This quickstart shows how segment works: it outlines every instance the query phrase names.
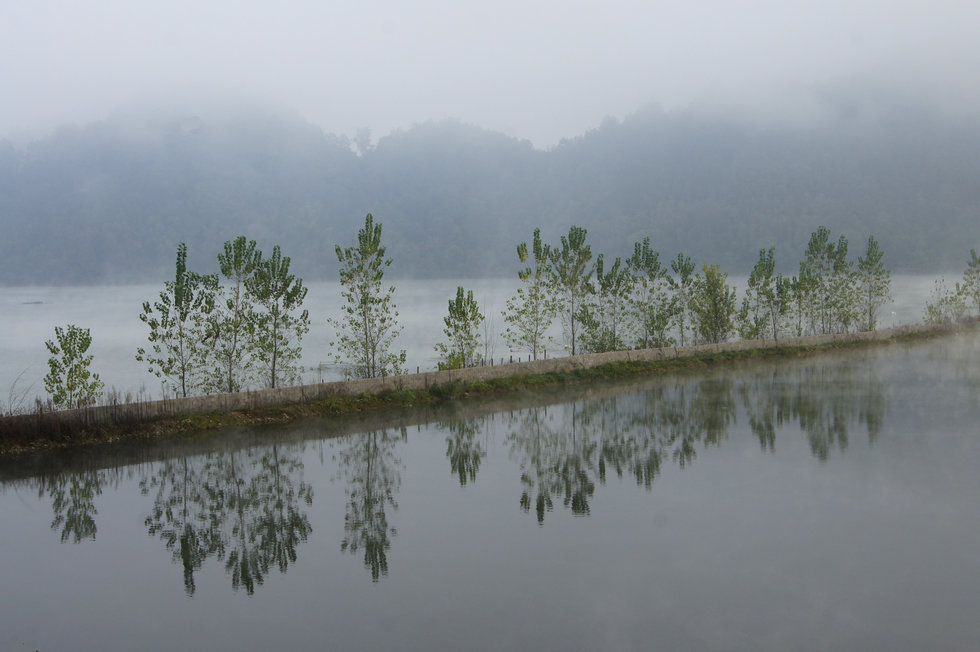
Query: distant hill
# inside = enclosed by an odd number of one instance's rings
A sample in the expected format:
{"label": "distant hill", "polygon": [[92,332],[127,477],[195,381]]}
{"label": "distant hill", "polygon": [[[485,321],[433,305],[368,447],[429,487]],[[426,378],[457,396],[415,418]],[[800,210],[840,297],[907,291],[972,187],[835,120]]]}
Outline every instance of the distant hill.
{"label": "distant hill", "polygon": [[383,224],[394,275],[420,277],[510,276],[515,272],[515,244],[528,239],[535,225],[553,242],[573,223],[587,227],[594,252],[627,256],[636,240],[649,236],[665,258],[683,251],[699,261],[717,263],[732,273],[748,273],[761,247],[775,246],[780,267],[793,272],[811,232],[820,224],[849,237],[854,258],[870,233],[880,240],[889,267],[897,272],[963,268],[970,247],[980,246],[980,120],[944,118],[922,107],[892,106],[869,112],[851,111],[808,125],[743,120],[707,112],[645,109],[545,151],[507,136],[451,121],[428,123],[388,135],[358,156],[345,138],[329,135],[297,118],[249,111],[212,117],[119,117],[86,126],[62,128],[22,149],[0,140],[0,284],[69,284],[163,280],[170,275],[177,242],[187,241],[191,267],[212,272],[221,243],[244,232],[266,249],[280,243],[298,275],[310,280],[336,276],[335,244],[351,244],[367,212]]}

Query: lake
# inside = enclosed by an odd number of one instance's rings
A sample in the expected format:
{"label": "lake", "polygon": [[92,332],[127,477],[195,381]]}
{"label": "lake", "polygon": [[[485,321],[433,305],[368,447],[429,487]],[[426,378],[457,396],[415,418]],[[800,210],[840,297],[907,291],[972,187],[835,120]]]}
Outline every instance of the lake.
{"label": "lake", "polygon": [[106,445],[0,463],[0,587],[0,649],[201,650],[333,649],[600,650],[660,649],[759,650],[980,649],[980,472],[980,342],[975,331],[966,335],[658,377],[548,389],[387,415],[364,415],[197,435],[149,444]]}
{"label": "lake", "polygon": [[[91,330],[92,371],[100,374],[107,390],[114,389],[121,396],[141,394],[155,399],[162,396],[160,381],[135,360],[136,349],[147,346],[148,328],[138,318],[143,301],[156,301],[163,284],[155,285],[0,288],[0,409],[32,409],[34,397],[45,397],[43,378],[47,372],[48,352],[43,342],[55,339],[54,328],[71,323]],[[397,346],[407,351],[407,370],[434,370],[439,359],[433,347],[445,338],[443,330],[448,301],[456,295],[457,280],[395,281],[400,323],[404,329]],[[304,307],[310,311],[311,329],[303,341],[304,383],[342,379],[343,373],[330,363],[332,332],[325,319],[339,317],[340,291],[338,283],[311,282]],[[894,301],[883,308],[881,327],[919,323],[935,279],[922,275],[894,275],[892,283]],[[512,355],[501,337],[505,327],[501,313],[519,283],[514,279],[493,279],[463,282],[481,304],[483,313],[491,319],[491,354],[498,359]],[[565,355],[557,322],[550,332],[556,342],[548,347],[548,356]],[[744,289],[745,278],[732,277],[731,284]],[[528,356],[526,351],[513,353],[515,359]]]}

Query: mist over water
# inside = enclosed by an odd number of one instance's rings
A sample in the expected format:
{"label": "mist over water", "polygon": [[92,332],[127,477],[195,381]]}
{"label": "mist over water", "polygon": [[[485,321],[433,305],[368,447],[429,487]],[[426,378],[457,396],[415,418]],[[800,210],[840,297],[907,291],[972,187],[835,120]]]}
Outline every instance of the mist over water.
{"label": "mist over water", "polygon": [[[35,397],[46,398],[43,382],[49,356],[43,342],[55,339],[54,327],[69,324],[91,329],[92,372],[99,373],[108,390],[115,388],[124,399],[127,394],[161,398],[160,381],[135,360],[136,348],[147,346],[148,329],[138,318],[143,301],[156,301],[163,284],[155,285],[76,287],[34,287],[0,288],[0,405],[31,408]],[[501,313],[518,286],[516,279],[454,280],[394,280],[400,323],[405,327],[396,347],[406,349],[408,372],[435,370],[438,360],[434,345],[445,339],[443,331],[448,302],[454,295],[458,284],[472,290],[485,316],[493,319],[493,357],[509,359],[511,355],[502,337],[505,326]],[[338,317],[341,304],[339,284],[328,282],[311,282],[304,307],[310,311],[311,329],[303,341],[304,383],[343,379],[343,371],[332,363],[330,343],[335,334],[325,319]],[[935,279],[931,276],[893,275],[892,286],[893,302],[882,309],[881,327],[919,323]],[[556,319],[552,332],[555,342],[547,347],[549,357],[566,355],[562,343],[561,328]],[[746,278],[734,276],[728,281],[739,290],[740,302]],[[527,351],[513,352],[514,359],[527,359]]]}

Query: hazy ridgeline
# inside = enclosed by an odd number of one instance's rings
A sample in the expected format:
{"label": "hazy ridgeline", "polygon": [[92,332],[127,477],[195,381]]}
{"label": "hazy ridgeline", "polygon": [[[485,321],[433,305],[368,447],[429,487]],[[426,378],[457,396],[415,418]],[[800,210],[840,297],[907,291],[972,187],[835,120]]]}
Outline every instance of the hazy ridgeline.
{"label": "hazy ridgeline", "polygon": [[217,271],[212,255],[226,239],[242,232],[267,252],[276,243],[293,259],[293,270],[308,281],[337,278],[332,247],[346,241],[368,211],[384,224],[393,278],[496,278],[509,276],[516,267],[512,248],[537,224],[552,243],[573,224],[587,225],[593,248],[611,257],[630,255],[633,243],[647,236],[666,257],[678,251],[733,271],[750,269],[760,248],[775,247],[788,274],[796,263],[785,254],[804,250],[809,233],[820,223],[860,244],[874,233],[895,272],[932,272],[957,268],[964,251],[980,242],[980,187],[974,182],[980,169],[980,120],[947,116],[928,107],[864,98],[837,98],[820,118],[807,123],[772,122],[697,111],[646,109],[543,151],[507,136],[451,121],[424,124],[356,145],[297,119],[242,109],[238,114],[119,117],[89,125],[63,128],[22,147],[0,140],[0,283],[8,285],[152,282],[168,276],[177,242],[187,242],[189,261],[204,274]]}

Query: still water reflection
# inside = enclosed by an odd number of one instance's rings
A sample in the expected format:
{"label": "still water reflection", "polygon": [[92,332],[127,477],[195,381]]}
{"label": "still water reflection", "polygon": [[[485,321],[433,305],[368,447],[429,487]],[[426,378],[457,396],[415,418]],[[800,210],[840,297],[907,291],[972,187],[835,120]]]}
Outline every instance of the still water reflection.
{"label": "still water reflection", "polygon": [[[918,612],[920,623],[940,625],[916,636],[939,648],[977,641],[980,630],[965,614],[980,605],[975,580],[980,580],[973,554],[980,544],[980,511],[975,506],[979,359],[976,338],[963,338],[639,381],[564,388],[407,414],[400,423],[315,421],[180,444],[168,443],[30,460],[31,468],[64,469],[33,474],[9,465],[2,468],[3,551],[20,559],[0,572],[6,590],[0,610],[1,647],[189,647],[260,648],[265,637],[296,646],[451,646],[468,627],[484,633],[470,647],[559,647],[568,643],[611,649],[644,648],[643,642],[706,648],[851,647],[902,642],[894,617],[853,599],[854,594],[894,601],[895,572],[913,561],[933,571],[906,581],[903,588],[949,605]],[[162,633],[131,625],[121,633],[86,610],[92,635],[81,644],[67,636],[72,618],[54,628],[37,622],[49,595],[96,589],[109,576],[116,584],[102,596],[119,609],[145,610],[148,601],[180,623],[198,603],[222,636],[215,640],[181,629]],[[250,626],[239,630],[221,605],[238,593],[257,601],[270,589],[282,624],[259,636]],[[866,563],[855,568],[823,556],[841,542]],[[890,536],[918,524],[933,527],[926,536],[910,535],[907,552]],[[725,560],[707,575],[691,566],[687,553]],[[321,602],[335,611],[330,631],[316,627]],[[398,610],[372,626],[364,612],[386,607]],[[910,595],[896,607],[905,622],[918,601]],[[65,557],[87,563],[56,570],[48,562]],[[957,454],[951,463],[929,453],[938,445]],[[758,603],[750,611],[729,602],[743,595]],[[492,627],[488,613],[521,625]],[[759,616],[769,608],[786,620],[776,623]],[[446,610],[457,620],[435,634]],[[179,585],[192,607],[173,602]],[[730,632],[732,612],[747,618]],[[949,563],[968,565],[947,579]],[[931,500],[945,491],[941,515]],[[531,603],[542,618],[526,620]],[[49,515],[38,530],[37,510]],[[827,566],[810,570],[815,555]]]}

